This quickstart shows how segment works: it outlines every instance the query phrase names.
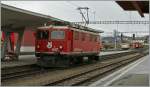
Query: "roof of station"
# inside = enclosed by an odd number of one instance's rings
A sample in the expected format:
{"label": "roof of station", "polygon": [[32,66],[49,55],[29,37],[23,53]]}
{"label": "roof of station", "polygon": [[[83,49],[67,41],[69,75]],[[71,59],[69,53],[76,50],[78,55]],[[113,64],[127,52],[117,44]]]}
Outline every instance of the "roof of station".
{"label": "roof of station", "polygon": [[2,17],[1,22],[1,26],[6,26],[11,24],[12,26],[13,24],[13,27],[29,26],[39,26],[44,24],[42,23],[45,23],[51,21],[57,21],[66,22],[57,18],[52,17],[50,16],[37,13],[25,10],[11,6],[5,5],[6,4],[1,4],[1,19]]}
{"label": "roof of station", "polygon": [[149,1],[116,1],[116,3],[120,5],[124,10],[131,11],[138,11],[138,12],[142,18],[143,16],[144,18],[144,13],[149,13]]}
{"label": "roof of station", "polygon": [[[69,25],[74,27],[74,25],[67,21],[62,20],[57,18],[55,18],[51,16],[41,14],[25,10],[11,6],[3,4],[1,4],[1,27],[3,27],[7,26],[12,25],[11,27],[12,29],[15,28],[24,27],[22,26],[27,27],[35,27],[44,26],[45,23],[60,23],[65,25]],[[81,28],[85,30],[98,33],[102,33],[104,31],[96,30],[95,30],[91,28],[86,27],[79,25],[77,25],[75,26],[79,28],[77,29]]]}

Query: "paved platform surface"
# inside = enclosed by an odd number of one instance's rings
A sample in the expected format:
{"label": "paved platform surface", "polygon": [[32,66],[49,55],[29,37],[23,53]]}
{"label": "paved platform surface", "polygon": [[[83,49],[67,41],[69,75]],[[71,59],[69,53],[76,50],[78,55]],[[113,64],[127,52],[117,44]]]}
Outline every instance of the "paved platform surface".
{"label": "paved platform surface", "polygon": [[20,56],[18,61],[11,61],[5,62],[1,62],[1,68],[11,67],[20,66],[26,65],[35,64],[36,63],[36,59],[35,55],[24,55]]}
{"label": "paved platform surface", "polygon": [[92,86],[100,86],[104,87],[102,86],[109,87],[138,87],[136,86],[141,87],[150,87],[150,77],[149,79],[150,75],[150,55],[146,56],[136,61],[121,69],[115,72],[108,76],[103,78],[98,81],[93,83],[93,84],[90,85]]}
{"label": "paved platform surface", "polygon": [[[36,59],[35,55],[20,55],[19,60],[17,61],[1,62],[1,68],[12,67],[26,65],[35,64],[36,63]],[[113,51],[105,52],[101,52],[100,55],[105,55],[118,53],[125,52],[129,51],[127,50],[125,51]]]}
{"label": "paved platform surface", "polygon": [[100,55],[106,55],[118,53],[127,52],[132,50],[126,50],[124,51],[111,51],[105,52],[101,52]]}

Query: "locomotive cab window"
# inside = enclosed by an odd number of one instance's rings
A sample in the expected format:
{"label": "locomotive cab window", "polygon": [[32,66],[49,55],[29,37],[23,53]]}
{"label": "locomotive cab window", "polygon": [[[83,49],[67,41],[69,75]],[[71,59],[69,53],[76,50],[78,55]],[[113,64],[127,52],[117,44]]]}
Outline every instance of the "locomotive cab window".
{"label": "locomotive cab window", "polygon": [[38,32],[37,30],[36,37],[38,39],[48,39],[49,35],[49,31],[47,30],[39,30]]}
{"label": "locomotive cab window", "polygon": [[51,31],[51,39],[64,39],[65,37],[65,32],[64,31],[60,31],[56,30],[58,31]]}

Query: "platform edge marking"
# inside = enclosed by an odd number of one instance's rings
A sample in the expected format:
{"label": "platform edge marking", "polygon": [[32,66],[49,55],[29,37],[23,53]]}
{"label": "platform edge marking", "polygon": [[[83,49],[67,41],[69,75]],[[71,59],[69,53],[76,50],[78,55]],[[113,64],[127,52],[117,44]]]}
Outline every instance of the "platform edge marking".
{"label": "platform edge marking", "polygon": [[[117,71],[103,78],[98,81],[97,81],[90,85],[91,86],[98,86],[98,85],[103,83],[104,82],[109,81],[107,83],[102,86],[107,86],[112,83],[112,82],[120,77],[124,74],[128,72],[128,71],[132,69],[141,63],[148,58],[143,58],[145,59],[139,59],[132,63],[121,69],[120,69]],[[117,76],[117,74],[121,74],[115,78],[113,78],[116,74]],[[114,79],[109,80],[107,80],[111,78],[112,78]],[[146,56],[145,55],[145,57],[146,57]],[[132,67],[131,68],[131,66],[132,66]],[[130,68],[129,69],[129,67],[130,67]],[[126,70],[126,71],[125,72],[125,70]],[[124,71],[124,72],[123,73],[123,71]]]}

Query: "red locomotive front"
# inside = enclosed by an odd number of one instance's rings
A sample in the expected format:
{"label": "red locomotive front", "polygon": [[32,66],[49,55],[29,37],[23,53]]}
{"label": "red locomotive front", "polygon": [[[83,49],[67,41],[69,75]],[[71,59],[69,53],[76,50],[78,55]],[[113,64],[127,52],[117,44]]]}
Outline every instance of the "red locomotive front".
{"label": "red locomotive front", "polygon": [[100,38],[98,34],[99,33],[95,33],[88,31],[81,30],[74,28],[66,26],[57,26],[49,27],[51,26],[46,26],[44,27],[39,27],[36,32],[35,50],[35,54],[38,58],[38,64],[41,66],[55,67],[59,66],[64,67],[62,66],[67,66],[74,63],[81,62],[83,61],[83,57],[86,56],[93,56],[92,60],[93,59],[98,59],[96,58],[99,54],[101,46],[100,42]]}
{"label": "red locomotive front", "polygon": [[68,43],[69,38],[67,38],[70,32],[68,29],[61,29],[55,28],[57,29],[52,28],[48,28],[46,29],[38,29],[36,33],[36,46],[35,44],[36,48],[35,46],[36,53],[47,54],[58,54],[68,52],[69,50],[67,47],[67,45],[71,45],[69,44]]}

